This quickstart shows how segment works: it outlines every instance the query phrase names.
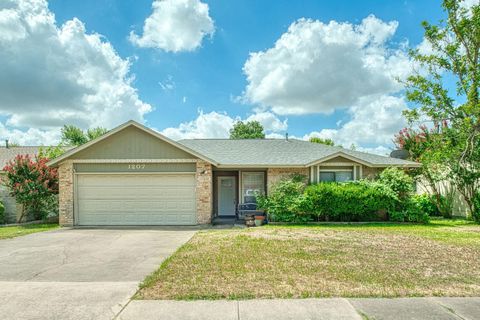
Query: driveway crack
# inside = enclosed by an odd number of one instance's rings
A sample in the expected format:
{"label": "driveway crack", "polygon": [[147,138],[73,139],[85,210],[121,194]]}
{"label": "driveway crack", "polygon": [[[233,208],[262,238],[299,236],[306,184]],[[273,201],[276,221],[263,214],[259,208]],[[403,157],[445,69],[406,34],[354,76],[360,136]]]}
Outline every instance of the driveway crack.
{"label": "driveway crack", "polygon": [[67,251],[66,246],[61,247],[63,248],[61,252],[63,256],[62,261],[59,265],[55,265],[48,268],[42,270],[36,273],[32,276],[28,278],[25,280],[23,281],[30,281],[34,279],[40,275],[60,266],[67,264],[68,257],[67,254],[66,249]]}

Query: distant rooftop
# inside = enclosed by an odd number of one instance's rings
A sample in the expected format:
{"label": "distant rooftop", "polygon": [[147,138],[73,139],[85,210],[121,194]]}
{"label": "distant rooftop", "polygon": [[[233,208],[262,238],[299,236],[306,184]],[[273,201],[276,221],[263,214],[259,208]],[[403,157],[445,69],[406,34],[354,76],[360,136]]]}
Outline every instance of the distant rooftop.
{"label": "distant rooftop", "polygon": [[[3,170],[4,166],[11,160],[15,158],[19,154],[23,155],[27,155],[33,156],[37,155],[39,151],[42,146],[9,146],[7,149],[5,146],[1,147],[0,148],[0,171]],[[44,146],[43,146],[43,148],[48,148]]]}

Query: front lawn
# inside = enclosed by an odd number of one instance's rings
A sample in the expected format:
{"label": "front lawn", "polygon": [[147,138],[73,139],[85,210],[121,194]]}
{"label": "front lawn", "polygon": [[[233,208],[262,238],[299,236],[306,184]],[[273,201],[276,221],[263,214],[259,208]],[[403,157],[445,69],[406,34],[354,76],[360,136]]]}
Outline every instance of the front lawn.
{"label": "front lawn", "polygon": [[6,239],[29,234],[33,233],[46,231],[58,228],[58,224],[28,224],[28,225],[1,227],[0,228],[0,239]]}
{"label": "front lawn", "polygon": [[461,221],[434,221],[428,225],[372,224],[358,225],[284,226],[270,226],[248,229],[210,230],[200,232],[162,264],[156,272],[145,279],[136,297],[140,299],[226,299],[329,297],[333,296],[352,297],[445,296],[480,296],[480,226]]}

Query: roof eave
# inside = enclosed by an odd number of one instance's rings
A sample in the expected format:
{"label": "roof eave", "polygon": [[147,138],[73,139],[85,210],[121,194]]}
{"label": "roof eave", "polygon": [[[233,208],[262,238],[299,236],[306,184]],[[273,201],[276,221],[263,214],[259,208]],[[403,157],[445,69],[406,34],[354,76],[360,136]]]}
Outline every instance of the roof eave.
{"label": "roof eave", "polygon": [[422,166],[420,163],[406,163],[404,164],[375,164],[371,166],[374,167],[395,167],[412,168],[418,168]]}
{"label": "roof eave", "polygon": [[380,168],[385,167],[406,167],[404,168],[413,167],[411,168],[421,167],[420,163],[411,162],[392,164],[391,162],[390,164],[386,163],[376,164],[366,161],[354,156],[352,156],[341,151],[338,152],[311,162],[305,166],[310,166],[317,165],[334,158],[340,156],[350,160],[364,165],[370,167]]}
{"label": "roof eave", "polygon": [[315,165],[317,165],[323,162],[330,160],[339,156],[343,157],[352,161],[357,162],[366,166],[372,167],[373,165],[374,164],[365,161],[356,157],[349,155],[341,151],[339,151],[311,162],[307,163],[306,166],[309,167]]}

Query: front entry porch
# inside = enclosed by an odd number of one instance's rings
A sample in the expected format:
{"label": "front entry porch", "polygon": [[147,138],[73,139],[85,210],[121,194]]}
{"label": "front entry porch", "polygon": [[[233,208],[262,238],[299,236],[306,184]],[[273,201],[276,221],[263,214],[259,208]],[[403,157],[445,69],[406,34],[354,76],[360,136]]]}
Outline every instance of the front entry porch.
{"label": "front entry porch", "polygon": [[257,210],[256,199],[256,194],[266,194],[266,188],[267,174],[266,170],[244,170],[240,169],[232,170],[214,170],[213,173],[213,224],[234,224],[238,222],[242,223],[245,215],[249,213],[256,214],[263,214],[262,211]]}

